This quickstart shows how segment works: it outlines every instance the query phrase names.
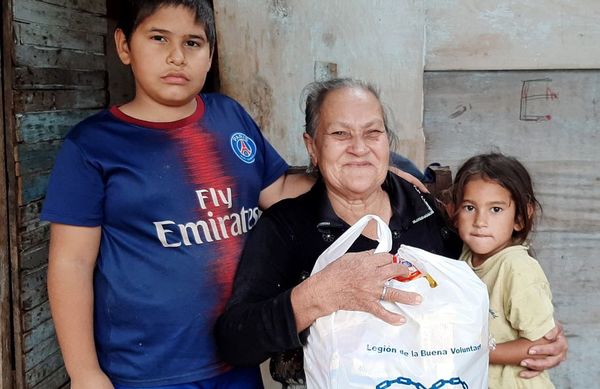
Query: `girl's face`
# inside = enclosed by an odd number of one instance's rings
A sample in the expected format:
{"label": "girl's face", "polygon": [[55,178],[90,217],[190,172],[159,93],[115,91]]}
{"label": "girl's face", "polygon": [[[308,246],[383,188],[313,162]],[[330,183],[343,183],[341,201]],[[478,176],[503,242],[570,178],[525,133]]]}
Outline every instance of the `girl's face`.
{"label": "girl's face", "polygon": [[459,207],[456,220],[456,224],[460,237],[473,253],[473,265],[478,266],[494,254],[511,245],[513,231],[518,231],[523,227],[515,221],[516,210],[514,202],[509,191],[494,181],[481,178],[474,178],[465,185],[463,200]]}

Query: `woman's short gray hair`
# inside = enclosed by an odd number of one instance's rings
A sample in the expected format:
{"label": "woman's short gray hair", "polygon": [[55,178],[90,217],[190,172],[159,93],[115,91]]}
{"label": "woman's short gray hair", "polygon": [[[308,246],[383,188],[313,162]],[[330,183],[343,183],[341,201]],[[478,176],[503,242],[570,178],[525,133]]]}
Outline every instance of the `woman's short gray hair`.
{"label": "woman's short gray hair", "polygon": [[[387,107],[381,101],[379,90],[372,84],[361,80],[350,78],[335,78],[330,80],[313,82],[307,85],[303,90],[302,96],[305,96],[305,132],[314,139],[319,123],[322,106],[325,99],[330,92],[346,88],[355,89],[360,89],[371,93],[378,101],[380,105],[385,129],[387,135],[391,146],[395,143],[396,137],[394,133],[390,130],[388,123]],[[314,168],[312,164],[308,167],[311,172]]]}

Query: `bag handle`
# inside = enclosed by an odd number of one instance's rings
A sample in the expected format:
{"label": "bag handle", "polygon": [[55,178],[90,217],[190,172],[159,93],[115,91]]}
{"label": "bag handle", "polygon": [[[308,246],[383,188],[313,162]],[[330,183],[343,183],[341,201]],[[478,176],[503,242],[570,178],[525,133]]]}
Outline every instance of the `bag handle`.
{"label": "bag handle", "polygon": [[378,253],[389,252],[392,247],[392,239],[391,232],[388,226],[379,216],[369,214],[364,216],[360,219],[347,230],[331,245],[319,256],[311,273],[311,275],[316,273],[338,258],[345,254],[355,241],[361,234],[364,229],[371,220],[377,221],[377,240],[379,243],[374,253]]}

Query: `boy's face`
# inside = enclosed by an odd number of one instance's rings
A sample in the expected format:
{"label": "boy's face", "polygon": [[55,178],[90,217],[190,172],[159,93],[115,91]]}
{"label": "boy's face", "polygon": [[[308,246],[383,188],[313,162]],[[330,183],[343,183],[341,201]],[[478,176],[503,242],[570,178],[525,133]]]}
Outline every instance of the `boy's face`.
{"label": "boy's face", "polygon": [[118,54],[124,64],[131,66],[136,84],[136,100],[153,105],[158,104],[170,107],[180,107],[189,103],[202,88],[211,65],[211,55],[208,41],[203,26],[196,22],[194,13],[187,8],[180,6],[166,6],[160,8],[141,22],[131,35],[128,43],[122,31],[116,30],[115,37]]}

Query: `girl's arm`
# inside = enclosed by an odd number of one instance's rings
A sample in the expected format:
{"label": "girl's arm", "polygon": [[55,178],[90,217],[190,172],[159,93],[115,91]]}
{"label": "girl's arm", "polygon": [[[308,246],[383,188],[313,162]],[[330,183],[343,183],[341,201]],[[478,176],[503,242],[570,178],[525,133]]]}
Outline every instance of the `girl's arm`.
{"label": "girl's arm", "polygon": [[71,387],[75,389],[90,388],[108,389],[113,387],[109,379],[101,370],[98,362],[94,340],[93,327],[93,274],[100,243],[101,227],[82,227],[51,223],[51,234],[48,273],[48,290],[52,316],[55,326],[58,339],[67,370],[72,381]]}
{"label": "girl's arm", "polygon": [[535,345],[543,345],[552,343],[544,338],[533,341],[523,338],[519,338],[515,340],[497,344],[495,350],[490,352],[490,364],[507,365],[514,365],[519,366],[521,365],[521,361],[527,358],[541,358],[545,357],[544,355],[536,356],[528,354],[529,348]]}
{"label": "girl's arm", "polygon": [[529,351],[527,359],[523,360],[520,365],[527,368],[519,373],[520,378],[532,378],[540,374],[545,370],[556,367],[567,358],[568,344],[562,324],[555,320],[556,326],[543,337],[549,342],[546,344],[534,345]]}

